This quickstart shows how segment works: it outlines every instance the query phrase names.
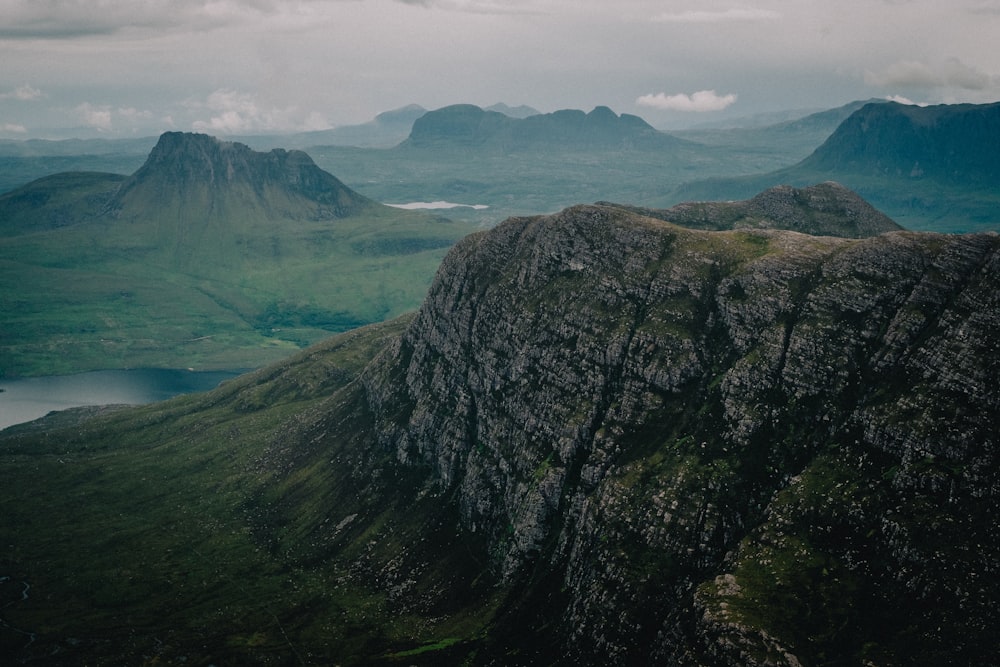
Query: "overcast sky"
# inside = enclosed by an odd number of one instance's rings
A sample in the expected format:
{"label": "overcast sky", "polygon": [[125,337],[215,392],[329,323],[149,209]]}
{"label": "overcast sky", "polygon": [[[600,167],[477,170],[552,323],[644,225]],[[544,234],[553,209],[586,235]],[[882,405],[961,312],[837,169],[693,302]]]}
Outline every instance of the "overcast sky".
{"label": "overcast sky", "polygon": [[635,113],[661,128],[681,127],[774,110],[829,108],[860,99],[886,97],[922,103],[1000,101],[1000,0],[319,0],[0,0],[0,138],[67,136],[60,128],[76,128],[70,134],[113,137],[154,135],[166,130],[197,130],[219,135],[313,130],[368,121],[378,113],[414,103],[433,109],[455,103],[529,105],[544,112],[606,105],[620,113]]}

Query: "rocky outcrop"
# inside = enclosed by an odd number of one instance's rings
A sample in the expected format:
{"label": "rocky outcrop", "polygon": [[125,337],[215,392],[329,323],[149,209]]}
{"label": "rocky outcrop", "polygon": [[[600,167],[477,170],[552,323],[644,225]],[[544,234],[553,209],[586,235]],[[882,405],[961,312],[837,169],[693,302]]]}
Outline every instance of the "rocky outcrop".
{"label": "rocky outcrop", "polygon": [[515,219],[460,243],[445,261],[424,306],[404,336],[365,373],[366,392],[377,419],[377,439],[405,466],[430,466],[440,490],[458,504],[463,530],[483,536],[502,579],[532,583],[510,591],[520,651],[534,645],[536,658],[588,664],[810,664],[827,660],[915,663],[947,656],[961,662],[979,659],[998,630],[1000,526],[997,517],[1000,346],[993,335],[1000,322],[1000,236],[945,236],[897,232],[856,241],[773,231],[702,232],[687,230],[614,207],[590,206],[542,218]]}
{"label": "rocky outcrop", "polygon": [[802,188],[782,185],[770,188],[745,201],[711,202],[692,202],[679,204],[668,209],[659,210],[628,206],[622,206],[631,212],[695,229],[716,230],[747,229],[782,229],[816,235],[862,238],[903,228],[850,189],[831,181]]}
{"label": "rocky outcrop", "polygon": [[108,209],[118,217],[142,216],[156,210],[176,211],[178,216],[201,222],[223,217],[243,210],[264,211],[275,217],[325,220],[347,217],[374,205],[372,201],[349,189],[334,176],[319,168],[305,152],[275,149],[265,153],[254,151],[244,144],[222,141],[209,135],[168,131],[162,135],[143,166],[123,182]]}
{"label": "rocky outcrop", "polygon": [[[897,231],[858,240],[769,229],[695,231],[615,206],[579,206],[552,216],[514,219],[458,242],[444,261],[422,309],[411,317],[353,331],[204,394],[80,421],[70,415],[0,434],[1,536],[8,545],[0,638],[17,660],[75,664],[170,664],[769,665],[979,665],[994,662],[1000,620],[1000,388],[1000,235],[949,236]],[[20,599],[19,582],[32,583],[31,600]]]}

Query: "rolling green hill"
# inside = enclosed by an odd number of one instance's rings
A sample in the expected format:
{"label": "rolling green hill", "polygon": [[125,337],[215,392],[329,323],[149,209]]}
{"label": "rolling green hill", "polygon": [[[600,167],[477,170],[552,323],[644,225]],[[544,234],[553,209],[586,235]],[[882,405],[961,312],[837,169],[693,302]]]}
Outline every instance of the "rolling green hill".
{"label": "rolling green hill", "polygon": [[445,250],[472,228],[430,215],[387,207],[361,196],[318,167],[301,151],[254,152],[245,146],[201,135],[170,133],[163,135],[143,166],[128,178],[104,174],[61,174],[36,181],[0,197],[0,306],[6,323],[0,338],[0,369],[8,375],[47,374],[102,368],[139,367],[245,368],[260,365],[332,333],[394,316],[417,307]]}

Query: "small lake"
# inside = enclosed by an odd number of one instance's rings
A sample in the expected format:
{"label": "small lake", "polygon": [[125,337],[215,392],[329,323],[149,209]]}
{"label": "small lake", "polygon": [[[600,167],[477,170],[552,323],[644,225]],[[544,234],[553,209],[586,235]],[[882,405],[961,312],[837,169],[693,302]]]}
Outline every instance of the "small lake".
{"label": "small lake", "polygon": [[484,210],[489,208],[489,206],[480,204],[462,204],[445,201],[436,201],[432,202],[413,202],[401,204],[386,204],[392,207],[411,210],[430,209],[447,209],[463,207],[466,208],[471,208],[475,210]]}
{"label": "small lake", "polygon": [[39,418],[53,411],[88,405],[127,404],[137,405],[164,400],[182,394],[204,391],[214,388],[223,381],[247,371],[196,371],[165,369],[131,369],[98,371],[61,376],[38,377],[9,380],[0,378],[0,429]]}

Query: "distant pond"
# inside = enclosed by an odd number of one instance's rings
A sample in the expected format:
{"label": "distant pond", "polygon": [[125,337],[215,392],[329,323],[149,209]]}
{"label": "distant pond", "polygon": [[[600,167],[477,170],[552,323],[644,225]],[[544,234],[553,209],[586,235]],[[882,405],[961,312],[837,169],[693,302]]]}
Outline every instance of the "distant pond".
{"label": "distant pond", "polygon": [[183,394],[211,390],[223,381],[247,371],[195,371],[168,369],[131,369],[98,371],[70,375],[38,377],[10,380],[0,378],[0,429],[39,418],[52,411],[90,405],[125,404],[137,405],[164,400]]}
{"label": "distant pond", "polygon": [[475,210],[481,210],[488,209],[490,206],[479,204],[462,204],[445,201],[436,201],[432,202],[412,202],[401,204],[386,204],[391,207],[411,210],[426,209],[446,209],[463,207],[464,208],[471,208]]}

